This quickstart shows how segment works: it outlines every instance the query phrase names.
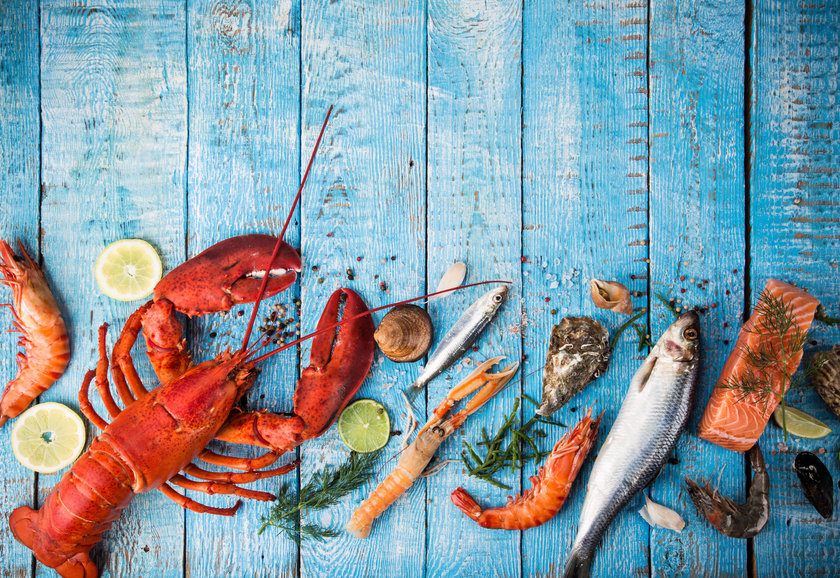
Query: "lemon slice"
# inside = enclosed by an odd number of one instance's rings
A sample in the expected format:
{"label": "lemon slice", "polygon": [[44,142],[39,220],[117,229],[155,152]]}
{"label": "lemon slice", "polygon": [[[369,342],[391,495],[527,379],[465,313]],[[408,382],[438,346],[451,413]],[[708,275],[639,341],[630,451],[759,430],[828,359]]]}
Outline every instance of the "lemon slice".
{"label": "lemon slice", "polygon": [[62,403],[48,402],[33,406],[18,417],[11,433],[11,438],[13,453],[20,463],[30,469],[46,474],[54,473],[74,462],[81,452],[85,443],[85,429],[82,419],[73,411]]}
{"label": "lemon slice", "polygon": [[[810,439],[820,439],[825,437],[833,431],[826,424],[802,411],[788,406],[785,411],[786,415],[786,424],[788,433],[801,438]],[[780,404],[773,413],[774,420],[779,427],[783,427],[782,408]]]}
{"label": "lemon slice", "polygon": [[110,244],[99,254],[95,266],[95,276],[100,289],[109,297],[122,301],[131,301],[143,298],[151,294],[161,277],[162,271],[161,261],[155,249],[148,242],[138,239],[125,239]]}
{"label": "lemon slice", "polygon": [[390,420],[387,412],[383,406],[374,400],[364,399],[355,402],[346,407],[339,417],[338,422],[338,431],[342,440],[350,449],[359,453],[369,453],[384,447],[387,443],[390,436]]}

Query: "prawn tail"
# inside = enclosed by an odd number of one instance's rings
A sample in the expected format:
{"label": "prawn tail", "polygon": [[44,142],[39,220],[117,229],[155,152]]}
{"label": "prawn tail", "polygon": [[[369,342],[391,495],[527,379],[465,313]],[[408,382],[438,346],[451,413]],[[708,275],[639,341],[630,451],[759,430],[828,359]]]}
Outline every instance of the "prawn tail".
{"label": "prawn tail", "polygon": [[406,492],[415,479],[399,467],[387,477],[354,512],[350,520],[345,527],[345,531],[360,539],[368,538],[374,520],[386,510],[395,501]]}
{"label": "prawn tail", "polygon": [[470,494],[463,487],[459,487],[452,492],[450,497],[453,504],[474,521],[478,522],[482,512],[481,508]]}
{"label": "prawn tail", "polygon": [[571,552],[564,568],[563,578],[589,578],[591,571],[592,556],[583,554],[574,548]]}

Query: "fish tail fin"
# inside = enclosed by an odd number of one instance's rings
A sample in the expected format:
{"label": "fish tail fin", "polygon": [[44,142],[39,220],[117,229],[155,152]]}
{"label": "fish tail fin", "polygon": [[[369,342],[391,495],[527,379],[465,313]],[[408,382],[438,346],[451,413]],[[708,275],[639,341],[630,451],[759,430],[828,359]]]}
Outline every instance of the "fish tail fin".
{"label": "fish tail fin", "polygon": [[455,506],[459,508],[462,512],[472,519],[477,522],[482,512],[481,508],[470,494],[466,490],[461,487],[459,487],[451,493],[451,500]]}
{"label": "fish tail fin", "polygon": [[575,549],[573,549],[569,556],[564,569],[563,578],[589,578],[591,570],[592,556],[591,554],[586,555]]}

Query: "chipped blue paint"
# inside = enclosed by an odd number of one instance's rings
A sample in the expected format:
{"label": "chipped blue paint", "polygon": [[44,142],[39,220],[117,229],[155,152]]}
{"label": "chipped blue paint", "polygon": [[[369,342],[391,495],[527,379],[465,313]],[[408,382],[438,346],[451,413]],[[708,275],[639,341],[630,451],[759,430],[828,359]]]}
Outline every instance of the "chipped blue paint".
{"label": "chipped blue paint", "polygon": [[[650,306],[653,334],[670,319],[654,292],[710,308],[703,316],[707,370],[677,459],[651,487],[651,496],[682,513],[689,525],[681,535],[650,529],[637,516],[638,500],[617,517],[598,551],[592,575],[746,575],[810,575],[828,572],[840,549],[838,518],[823,522],[807,504],[789,467],[797,450],[826,448],[824,461],[839,479],[836,433],[822,441],[784,440],[772,425],[762,438],[772,483],[772,520],[754,542],[755,560],[748,560],[748,543],[721,537],[698,517],[681,487],[681,475],[721,477],[722,490],[739,501],[744,495],[743,459],[695,438],[694,427],[739,328],[739,315],[771,275],[807,287],[836,316],[840,285],[836,102],[840,37],[837,3],[759,1],[751,13],[746,60],[743,4],[615,0],[593,3],[429,0],[425,2],[190,0],[143,2],[46,0],[4,4],[0,11],[0,150],[5,169],[0,176],[0,237],[20,238],[41,257],[72,329],[73,359],[67,375],[42,398],[76,405],[81,375],[94,364],[96,327],[105,320],[118,329],[135,306],[104,299],[93,281],[92,262],[105,243],[130,235],[149,239],[161,252],[166,270],[231,234],[279,231],[328,105],[337,105],[287,240],[303,249],[302,282],[277,299],[285,303],[300,295],[302,329],[313,329],[328,295],[338,286],[354,287],[372,307],[430,291],[452,261],[466,260],[469,282],[497,276],[515,281],[510,299],[469,359],[497,353],[526,360],[520,378],[443,447],[438,458],[458,458],[462,439],[476,439],[481,425],[497,425],[521,390],[537,399],[550,327],[566,315],[590,314],[613,329],[624,319],[591,305],[589,279],[617,279],[632,289],[636,308]],[[187,513],[155,492],[138,498],[93,554],[105,576],[363,576],[558,575],[573,539],[590,466],[586,464],[561,513],[540,528],[522,533],[482,530],[453,507],[448,494],[462,484],[484,505],[501,505],[506,494],[467,477],[458,463],[417,484],[376,522],[369,540],[341,537],[298,547],[277,534],[254,535],[268,504],[247,501],[234,519]],[[619,340],[609,371],[554,417],[572,426],[588,403],[604,410],[603,441],[640,357],[632,331]],[[245,404],[278,412],[291,411],[295,377],[308,359],[308,345],[268,361]],[[415,378],[420,364],[396,365],[377,353],[373,370],[358,395],[385,402],[395,430],[406,430],[406,414],[398,393]],[[301,472],[252,484],[268,491],[344,459],[347,453],[334,429],[300,447]],[[204,360],[241,337],[244,322],[235,315],[192,321],[188,328],[195,355]],[[33,476],[9,461],[0,466],[2,512],[44,496],[56,477]],[[5,525],[0,530],[2,575],[31,576],[32,555],[14,541]],[[484,289],[474,289],[427,305],[439,335]],[[433,382],[415,405],[423,411],[433,408],[466,368],[460,363]],[[303,515],[340,528],[373,484],[325,512]],[[790,399],[840,432],[840,424],[811,391]],[[14,336],[1,336],[0,384],[13,376]],[[817,324],[809,352],[838,342],[838,331]],[[531,467],[502,477],[517,491],[530,486]],[[744,160],[744,81],[750,82],[748,157]],[[213,506],[230,503],[230,497],[189,494]],[[255,455],[257,450],[213,445],[236,455]],[[400,435],[386,447],[389,457],[399,451]],[[547,430],[546,447],[566,430]],[[154,381],[138,350],[143,379]],[[34,575],[55,575],[37,563]]]}

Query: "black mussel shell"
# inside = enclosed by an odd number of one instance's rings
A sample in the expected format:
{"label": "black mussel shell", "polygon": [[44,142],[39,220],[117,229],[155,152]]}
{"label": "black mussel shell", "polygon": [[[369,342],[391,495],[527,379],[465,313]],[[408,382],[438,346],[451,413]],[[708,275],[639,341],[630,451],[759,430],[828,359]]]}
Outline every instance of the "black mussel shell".
{"label": "black mussel shell", "polygon": [[833,481],[830,472],[820,459],[813,453],[805,451],[798,454],[794,462],[794,469],[799,478],[805,494],[808,499],[818,512],[825,519],[830,519],[833,515],[834,498],[833,493]]}

